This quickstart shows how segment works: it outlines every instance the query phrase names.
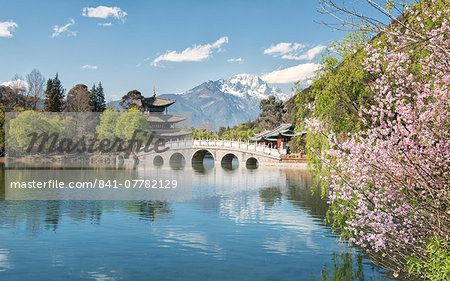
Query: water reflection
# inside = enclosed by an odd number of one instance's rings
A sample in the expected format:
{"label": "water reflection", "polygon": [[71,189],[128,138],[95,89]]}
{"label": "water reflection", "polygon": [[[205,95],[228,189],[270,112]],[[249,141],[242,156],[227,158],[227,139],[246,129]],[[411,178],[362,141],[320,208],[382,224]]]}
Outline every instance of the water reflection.
{"label": "water reflection", "polygon": [[25,231],[33,235],[37,235],[45,230],[57,231],[61,219],[67,218],[74,222],[82,223],[87,222],[91,224],[100,224],[102,216],[106,213],[118,212],[131,215],[143,220],[154,222],[155,220],[168,218],[171,211],[169,202],[155,201],[69,201],[65,200],[57,201],[48,201],[6,201],[0,202],[0,228],[20,228],[25,225]]}
{"label": "water reflection", "polygon": [[192,164],[192,168],[196,174],[206,174],[210,172],[214,169],[214,165],[215,165],[213,156],[208,152],[207,151],[203,157],[202,155],[201,161],[193,161]]}
{"label": "water reflection", "polygon": [[[336,280],[366,280],[383,278],[379,270],[368,265],[363,256],[339,242],[322,223],[328,207],[318,192],[312,193],[310,189],[312,182],[306,171],[260,167],[250,171],[243,167],[228,169],[214,166],[214,161],[207,159],[200,164],[182,168],[192,172],[192,200],[180,201],[147,200],[127,201],[0,201],[0,280],[26,280],[31,276],[42,280],[79,279],[112,280],[117,279],[185,279],[208,280],[214,279],[233,280],[303,280],[307,279]],[[130,175],[141,178],[146,176],[145,170],[133,170]],[[0,193],[4,197],[5,184],[1,180]],[[4,170],[0,168],[0,174],[4,179]]]}
{"label": "water reflection", "polygon": [[13,268],[9,260],[10,251],[6,249],[0,249],[0,272],[8,270]]}
{"label": "water reflection", "polygon": [[282,193],[280,189],[277,187],[267,187],[269,188],[264,188],[260,189],[259,194],[260,200],[265,203],[266,203],[266,206],[270,206],[268,207],[275,205],[275,203],[277,203],[281,202],[282,197]]}
{"label": "water reflection", "polygon": [[240,164],[238,159],[234,154],[230,153],[225,155],[224,155],[221,161],[221,167],[226,170],[234,170],[238,168],[239,168]]}
{"label": "water reflection", "polygon": [[0,201],[3,201],[5,198],[5,176],[4,163],[1,163],[0,161]]}
{"label": "water reflection", "polygon": [[129,213],[137,216],[141,219],[146,220],[153,222],[158,219],[165,218],[170,218],[169,214],[171,213],[170,204],[164,201],[145,201],[137,202],[127,201],[123,203],[124,209]]}
{"label": "water reflection", "polygon": [[[367,280],[374,280],[370,276],[367,272],[362,255],[354,255],[350,253],[332,253],[331,263],[332,261],[331,267],[324,264],[323,268],[320,273],[320,278],[316,278],[313,274],[313,280],[327,280],[344,281]],[[373,266],[370,271],[371,271],[372,275],[376,270]],[[379,280],[388,280],[388,277],[383,277]]]}

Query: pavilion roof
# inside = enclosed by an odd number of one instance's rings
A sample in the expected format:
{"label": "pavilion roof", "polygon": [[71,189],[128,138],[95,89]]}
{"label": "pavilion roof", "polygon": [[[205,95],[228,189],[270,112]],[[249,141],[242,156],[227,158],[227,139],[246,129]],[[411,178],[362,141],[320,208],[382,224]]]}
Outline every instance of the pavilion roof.
{"label": "pavilion roof", "polygon": [[147,121],[149,121],[151,123],[175,123],[180,122],[186,120],[186,117],[177,115],[165,114],[161,114],[157,113],[155,114],[149,114],[147,117]]}
{"label": "pavilion roof", "polygon": [[161,107],[168,106],[176,102],[176,100],[172,100],[172,99],[158,97],[154,95],[154,96],[142,99],[142,102],[143,106],[150,107]]}
{"label": "pavilion roof", "polygon": [[301,135],[306,132],[297,133],[297,135],[294,131],[294,127],[292,124],[286,123],[287,124],[282,124],[272,130],[266,130],[261,133],[257,134],[253,137],[249,138],[253,141],[262,141],[266,140],[268,141],[272,141],[276,140],[277,137],[284,136],[293,137],[291,136]]}
{"label": "pavilion roof", "polygon": [[153,129],[152,132],[158,137],[179,137],[186,136],[192,134],[192,131],[183,129],[163,129],[157,130],[159,129]]}

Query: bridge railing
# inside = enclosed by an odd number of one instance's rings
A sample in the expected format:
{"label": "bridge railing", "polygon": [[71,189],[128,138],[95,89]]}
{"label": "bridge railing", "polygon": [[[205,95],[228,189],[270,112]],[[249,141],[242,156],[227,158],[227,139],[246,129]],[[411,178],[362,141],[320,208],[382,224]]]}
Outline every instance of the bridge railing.
{"label": "bridge railing", "polygon": [[165,144],[173,149],[176,148],[185,148],[192,147],[190,148],[201,147],[207,147],[216,148],[220,147],[234,149],[244,151],[261,153],[266,154],[273,156],[280,157],[280,152],[275,148],[262,144],[253,143],[248,141],[239,141],[220,139],[197,139],[189,140],[186,139],[182,140],[171,140]]}
{"label": "bridge railing", "polygon": [[235,149],[252,152],[256,152],[270,155],[278,157],[280,156],[280,152],[275,148],[266,145],[254,143],[247,141],[239,141],[220,139],[196,139],[192,140],[192,147],[221,147]]}

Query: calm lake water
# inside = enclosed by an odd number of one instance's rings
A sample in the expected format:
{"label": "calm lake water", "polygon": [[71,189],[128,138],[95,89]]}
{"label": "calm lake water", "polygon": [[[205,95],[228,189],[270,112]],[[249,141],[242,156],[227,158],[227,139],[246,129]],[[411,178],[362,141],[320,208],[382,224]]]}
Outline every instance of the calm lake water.
{"label": "calm lake water", "polygon": [[310,188],[312,182],[305,171],[276,168],[250,170],[245,168],[227,169],[205,165],[193,169],[192,200],[178,201],[4,201],[4,167],[0,168],[1,183],[0,194],[0,280],[245,280],[326,280],[365,280],[387,280],[382,273],[353,248],[338,239],[323,222],[327,206],[318,193],[312,195]]}

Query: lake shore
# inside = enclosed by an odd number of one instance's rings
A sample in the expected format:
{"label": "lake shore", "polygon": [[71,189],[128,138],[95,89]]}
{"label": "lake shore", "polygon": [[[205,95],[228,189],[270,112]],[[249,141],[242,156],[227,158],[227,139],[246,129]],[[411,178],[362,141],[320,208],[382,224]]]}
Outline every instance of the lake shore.
{"label": "lake shore", "polygon": [[307,165],[308,165],[307,161],[303,162],[292,162],[283,161],[279,162],[265,163],[260,166],[265,167],[273,167],[290,168],[303,169],[307,169]]}

